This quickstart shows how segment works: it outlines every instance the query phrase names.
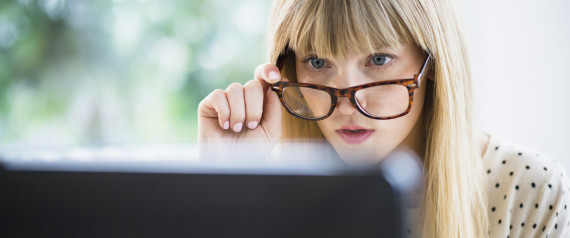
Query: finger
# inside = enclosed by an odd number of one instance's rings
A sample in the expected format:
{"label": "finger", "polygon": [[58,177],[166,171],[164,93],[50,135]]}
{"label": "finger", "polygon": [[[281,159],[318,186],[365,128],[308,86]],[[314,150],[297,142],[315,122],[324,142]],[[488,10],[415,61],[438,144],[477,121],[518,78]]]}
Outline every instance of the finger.
{"label": "finger", "polygon": [[240,132],[243,127],[243,123],[245,119],[245,111],[244,94],[244,90],[242,85],[238,83],[231,83],[226,90],[227,98],[229,103],[230,109],[230,125],[232,129],[236,132]]}
{"label": "finger", "polygon": [[[263,108],[262,118],[260,123],[265,128],[268,135],[272,139],[280,140],[282,133],[282,106],[281,102],[276,93],[271,90],[265,91],[265,102]],[[283,81],[288,81],[284,77]]]}
{"label": "finger", "polygon": [[[272,84],[280,81],[281,79],[281,74],[277,66],[273,64],[268,63],[266,64],[262,64],[257,66],[255,71],[254,78],[258,80],[263,81],[263,83]],[[264,85],[264,89],[270,85],[263,84],[261,85]]]}
{"label": "finger", "polygon": [[261,119],[263,110],[264,94],[263,88],[261,84],[258,80],[250,80],[244,85],[245,103],[246,117],[245,121],[248,128],[253,129],[257,128]]}
{"label": "finger", "polygon": [[199,108],[200,116],[205,117],[214,118],[212,117],[217,117],[219,122],[220,127],[224,129],[229,129],[229,123],[230,109],[226,95],[225,91],[220,89],[216,89],[205,98],[200,104]]}

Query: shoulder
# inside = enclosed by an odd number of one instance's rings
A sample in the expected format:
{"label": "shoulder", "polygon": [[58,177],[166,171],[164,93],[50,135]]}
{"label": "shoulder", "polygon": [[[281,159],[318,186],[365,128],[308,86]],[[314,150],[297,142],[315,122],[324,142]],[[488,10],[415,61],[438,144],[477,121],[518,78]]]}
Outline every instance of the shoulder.
{"label": "shoulder", "polygon": [[510,142],[492,134],[482,159],[488,181],[489,218],[490,218],[491,236],[508,237],[523,237],[538,236],[561,237],[570,234],[570,197],[568,193],[570,186],[566,171],[561,164],[549,155]]}

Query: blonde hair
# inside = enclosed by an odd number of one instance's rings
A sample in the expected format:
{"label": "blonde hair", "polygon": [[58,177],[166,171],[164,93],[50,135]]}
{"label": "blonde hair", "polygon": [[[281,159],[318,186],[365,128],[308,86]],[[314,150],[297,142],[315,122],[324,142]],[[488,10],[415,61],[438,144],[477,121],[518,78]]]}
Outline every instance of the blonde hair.
{"label": "blonde hair", "polygon": [[[465,44],[463,20],[456,14],[460,8],[451,0],[298,0],[278,0],[273,3],[269,21],[268,40],[268,57],[273,63],[287,46],[301,56],[313,51],[323,57],[343,57],[352,52],[373,53],[373,49],[384,46],[401,46],[405,44],[415,45],[431,53],[433,59],[431,67],[434,74],[433,83],[426,93],[426,106],[424,111],[426,140],[425,163],[425,174],[420,221],[417,226],[420,237],[484,237],[488,235],[487,201],[486,190],[478,139],[475,133],[473,118],[471,75]],[[296,118],[283,111],[283,139],[294,138],[324,138],[316,123]],[[294,64],[286,64],[282,75],[294,82],[296,77]]]}

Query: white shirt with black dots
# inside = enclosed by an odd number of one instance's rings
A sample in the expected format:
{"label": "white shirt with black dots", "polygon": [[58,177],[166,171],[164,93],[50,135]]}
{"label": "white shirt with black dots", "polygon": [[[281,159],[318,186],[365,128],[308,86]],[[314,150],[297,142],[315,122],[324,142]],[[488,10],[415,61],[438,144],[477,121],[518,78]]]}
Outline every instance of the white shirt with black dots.
{"label": "white shirt with black dots", "polygon": [[490,227],[489,236],[493,238],[497,237],[504,238],[533,237],[570,237],[570,184],[566,171],[561,164],[548,155],[511,143],[496,135],[491,134],[487,147],[483,155],[483,163],[488,182],[488,213],[490,221]]}
{"label": "white shirt with black dots", "polygon": [[[570,237],[570,183],[566,171],[561,164],[548,155],[514,144],[494,134],[490,134],[488,144],[482,156],[483,165],[487,179],[488,197],[488,211],[490,226],[488,233],[490,238],[525,238],[530,237],[553,238],[561,237],[566,238]],[[408,220],[407,237],[416,237],[413,226],[419,214],[418,208],[408,208],[405,213]]]}

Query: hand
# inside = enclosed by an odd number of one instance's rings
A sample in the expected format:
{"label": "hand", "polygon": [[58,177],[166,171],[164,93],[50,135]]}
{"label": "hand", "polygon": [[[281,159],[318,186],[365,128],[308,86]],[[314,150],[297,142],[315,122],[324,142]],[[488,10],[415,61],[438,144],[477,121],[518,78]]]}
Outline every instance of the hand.
{"label": "hand", "polygon": [[[280,139],[282,134],[282,106],[276,93],[270,90],[270,84],[275,83],[281,80],[279,69],[274,64],[263,64],[256,68],[254,78],[243,85],[236,83],[232,83],[224,90],[216,89],[200,102],[198,110],[198,139],[201,157],[207,154],[220,158],[241,155],[235,151],[247,143],[256,143],[259,152],[258,156],[266,156]],[[246,155],[251,156],[252,151],[248,151]]]}

